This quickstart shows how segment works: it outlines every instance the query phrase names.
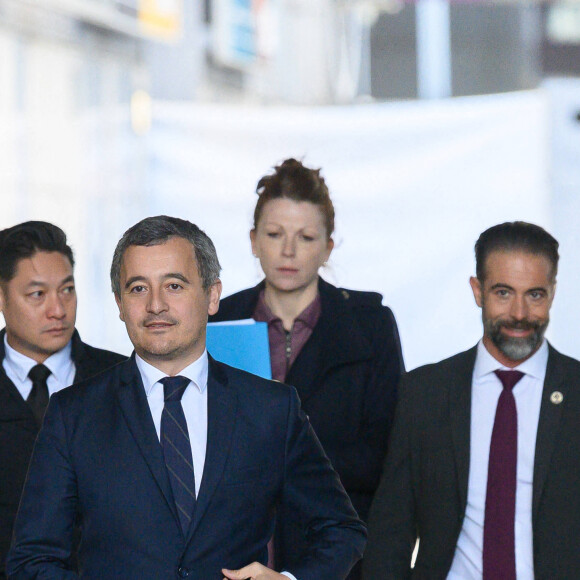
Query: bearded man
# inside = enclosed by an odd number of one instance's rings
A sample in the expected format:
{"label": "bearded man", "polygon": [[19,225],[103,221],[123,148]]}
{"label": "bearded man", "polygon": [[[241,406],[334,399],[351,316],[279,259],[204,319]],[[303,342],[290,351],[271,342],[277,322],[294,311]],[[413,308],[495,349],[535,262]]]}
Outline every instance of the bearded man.
{"label": "bearded man", "polygon": [[[365,580],[407,579],[488,580],[567,580],[578,576],[580,561],[580,362],[558,353],[544,338],[555,293],[559,243],[541,227],[521,221],[499,224],[482,233],[475,246],[476,276],[469,279],[476,303],[482,310],[484,336],[474,348],[433,365],[422,366],[403,377],[400,387],[400,399],[383,476],[369,516],[369,540],[364,562]],[[419,543],[414,567],[410,566],[417,539]]]}

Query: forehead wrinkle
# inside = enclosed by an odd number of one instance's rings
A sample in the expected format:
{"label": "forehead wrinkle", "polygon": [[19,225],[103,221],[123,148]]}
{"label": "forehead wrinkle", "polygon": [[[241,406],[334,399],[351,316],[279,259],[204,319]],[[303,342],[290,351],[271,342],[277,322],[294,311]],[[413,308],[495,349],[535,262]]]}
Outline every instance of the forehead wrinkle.
{"label": "forehead wrinkle", "polygon": [[[62,279],[58,284],[59,287],[64,285],[70,282],[74,282],[74,276],[71,274]],[[42,281],[32,280],[34,281],[29,282],[28,286],[48,286],[49,284],[48,282]]]}
{"label": "forehead wrinkle", "polygon": [[[58,254],[58,252],[38,252],[32,256],[19,260],[16,267],[15,274],[7,283],[8,285],[20,276],[26,275],[22,271],[21,264],[27,264],[32,271],[32,276],[37,275],[41,277],[41,279],[34,279],[27,281],[25,287],[36,286],[47,286],[51,285],[51,279],[43,280],[38,260],[42,260],[41,254],[49,255],[52,254]],[[61,286],[69,282],[74,282],[74,273],[72,273],[66,275],[63,279],[57,282],[57,285]],[[51,278],[52,270],[47,272],[46,277]],[[67,259],[67,267],[69,265],[72,272],[72,267]],[[61,269],[59,264],[56,268]],[[48,266],[44,268],[47,270]]]}

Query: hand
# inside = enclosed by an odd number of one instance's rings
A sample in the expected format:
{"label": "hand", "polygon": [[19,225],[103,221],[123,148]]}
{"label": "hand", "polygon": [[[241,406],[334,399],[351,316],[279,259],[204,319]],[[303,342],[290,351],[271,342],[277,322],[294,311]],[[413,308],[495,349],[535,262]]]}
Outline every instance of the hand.
{"label": "hand", "polygon": [[222,573],[224,574],[224,580],[284,580],[288,580],[287,576],[278,573],[256,562],[253,563],[238,570],[232,570],[222,569]]}

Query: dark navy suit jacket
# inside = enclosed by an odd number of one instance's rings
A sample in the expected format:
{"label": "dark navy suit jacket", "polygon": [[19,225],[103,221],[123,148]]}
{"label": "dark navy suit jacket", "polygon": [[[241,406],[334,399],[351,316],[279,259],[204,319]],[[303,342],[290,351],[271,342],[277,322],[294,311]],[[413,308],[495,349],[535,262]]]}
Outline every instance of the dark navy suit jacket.
{"label": "dark navy suit jacket", "polygon": [[[5,329],[0,334],[0,580],[4,578],[5,558],[9,548],[12,535],[12,530],[35,440],[39,430],[39,426],[29,406],[4,371],[2,363],[5,357],[4,341]],[[90,346],[82,342],[76,329],[72,337],[71,356],[76,367],[75,382],[81,381],[97,374],[125,359],[122,355]]]}
{"label": "dark navy suit jacket", "polygon": [[[336,287],[319,278],[319,291],[321,302],[321,316],[309,339],[300,352],[284,380],[297,389],[302,406],[361,519],[366,520],[372,499],[379,482],[397,398],[397,385],[404,368],[397,325],[391,309],[381,304],[382,298],[378,293],[348,290]],[[292,511],[280,511],[276,530],[276,562],[279,569],[301,560],[301,554],[311,543],[300,522]],[[222,300],[217,314],[211,317],[212,321],[252,318],[260,292],[264,286],[263,282],[257,286],[237,293]],[[350,578],[359,578],[355,572]]]}
{"label": "dark navy suit jacket", "polygon": [[267,381],[210,359],[208,386],[208,436],[204,471],[191,528],[185,538],[180,527],[161,450],[138,370],[133,358],[100,375],[52,397],[34,453],[15,529],[15,536],[7,567],[9,578],[77,578],[76,574],[66,569],[75,518],[80,518],[82,541],[79,553],[79,573],[82,578],[158,580],[185,577],[197,580],[222,580],[221,567],[236,569],[257,560],[265,564],[277,506],[282,505],[296,510],[309,528],[312,549],[297,566],[289,570],[300,580],[337,580],[345,576],[352,565],[362,556],[366,534],[304,414],[300,411],[297,393],[287,386]]}

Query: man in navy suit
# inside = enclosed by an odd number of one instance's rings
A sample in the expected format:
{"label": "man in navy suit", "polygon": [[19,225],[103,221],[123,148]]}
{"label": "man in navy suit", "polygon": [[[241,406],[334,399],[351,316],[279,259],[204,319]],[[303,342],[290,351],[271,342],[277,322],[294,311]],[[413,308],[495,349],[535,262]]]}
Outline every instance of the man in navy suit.
{"label": "man in navy suit", "polygon": [[[0,231],[0,309],[5,321],[5,328],[0,331],[0,580],[4,579],[5,559],[11,542],[13,526],[34,444],[50,395],[74,383],[93,376],[127,358],[119,354],[95,348],[83,342],[75,328],[77,301],[74,274],[74,256],[64,231],[52,224],[41,221],[27,221]],[[44,380],[34,381],[37,372]]]}
{"label": "man in navy suit", "polygon": [[[79,553],[79,575],[88,578],[156,580],[187,577],[195,580],[256,579],[337,580],[344,577],[362,555],[366,534],[300,406],[293,388],[267,381],[212,360],[205,349],[207,316],[217,312],[221,290],[219,262],[212,241],[191,222],[163,216],[143,220],[126,232],[116,248],[111,269],[112,288],[136,354],[127,361],[52,398],[37,442],[19,512],[7,568],[9,578],[76,578],[76,574],[68,568],[74,522],[79,521],[83,536]],[[280,574],[265,567],[276,510],[281,505],[300,513],[312,547],[302,562]]]}

